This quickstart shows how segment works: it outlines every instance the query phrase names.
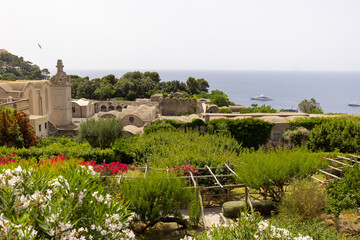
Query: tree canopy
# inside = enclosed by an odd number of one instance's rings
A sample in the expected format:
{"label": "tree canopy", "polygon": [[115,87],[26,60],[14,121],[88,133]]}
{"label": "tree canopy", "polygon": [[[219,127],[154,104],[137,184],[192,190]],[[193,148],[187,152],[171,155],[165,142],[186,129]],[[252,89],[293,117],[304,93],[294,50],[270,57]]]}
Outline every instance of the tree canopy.
{"label": "tree canopy", "polygon": [[19,57],[10,53],[4,53],[0,55],[0,80],[17,80],[21,79],[28,80],[40,80],[48,78],[50,73],[47,68],[41,69],[36,65],[29,61],[24,61],[23,57]]}
{"label": "tree canopy", "polygon": [[307,113],[322,114],[323,112],[323,111],[320,106],[320,103],[316,102],[317,101],[313,98],[312,98],[309,100],[305,99],[299,103],[298,108],[299,106],[300,111],[305,112],[303,113]]}

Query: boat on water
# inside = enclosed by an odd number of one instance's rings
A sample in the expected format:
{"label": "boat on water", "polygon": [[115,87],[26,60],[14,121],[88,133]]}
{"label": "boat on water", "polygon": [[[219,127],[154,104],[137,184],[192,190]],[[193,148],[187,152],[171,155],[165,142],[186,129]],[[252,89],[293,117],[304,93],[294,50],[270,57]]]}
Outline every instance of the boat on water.
{"label": "boat on water", "polygon": [[359,103],[351,102],[353,103],[349,103],[348,106],[355,107],[360,107],[360,104]]}
{"label": "boat on water", "polygon": [[266,101],[273,101],[274,99],[264,95],[264,94],[259,95],[261,96],[251,97],[251,100]]}

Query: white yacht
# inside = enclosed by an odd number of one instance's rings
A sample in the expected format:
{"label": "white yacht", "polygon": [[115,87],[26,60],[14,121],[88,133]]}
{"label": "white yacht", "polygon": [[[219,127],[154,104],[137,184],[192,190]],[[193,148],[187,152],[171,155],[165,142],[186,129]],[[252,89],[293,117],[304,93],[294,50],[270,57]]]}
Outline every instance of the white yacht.
{"label": "white yacht", "polygon": [[266,101],[272,101],[275,99],[266,96],[263,94],[259,95],[261,96],[251,97],[251,100]]}
{"label": "white yacht", "polygon": [[359,103],[351,102],[353,103],[349,103],[348,106],[355,107],[360,107],[360,104]]}

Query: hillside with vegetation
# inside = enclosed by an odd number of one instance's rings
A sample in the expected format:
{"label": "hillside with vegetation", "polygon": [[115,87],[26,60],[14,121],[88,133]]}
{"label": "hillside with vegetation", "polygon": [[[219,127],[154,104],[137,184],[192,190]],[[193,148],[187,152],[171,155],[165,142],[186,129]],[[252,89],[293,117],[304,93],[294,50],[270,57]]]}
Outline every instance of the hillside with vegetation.
{"label": "hillside with vegetation", "polygon": [[23,57],[19,57],[13,54],[9,53],[2,53],[0,56],[0,80],[40,80],[49,78],[50,73],[47,68],[43,69],[29,61],[25,61]]}

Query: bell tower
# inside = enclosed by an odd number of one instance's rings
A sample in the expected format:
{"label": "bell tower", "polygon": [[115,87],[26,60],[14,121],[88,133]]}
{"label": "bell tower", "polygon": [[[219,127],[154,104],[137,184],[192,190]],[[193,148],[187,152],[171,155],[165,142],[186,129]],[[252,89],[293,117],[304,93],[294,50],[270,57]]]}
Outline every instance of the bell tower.
{"label": "bell tower", "polygon": [[66,126],[72,124],[72,114],[71,91],[71,78],[63,70],[64,67],[61,59],[57,60],[57,73],[50,78],[50,83],[51,105],[51,110],[50,121],[57,127],[61,127]]}

